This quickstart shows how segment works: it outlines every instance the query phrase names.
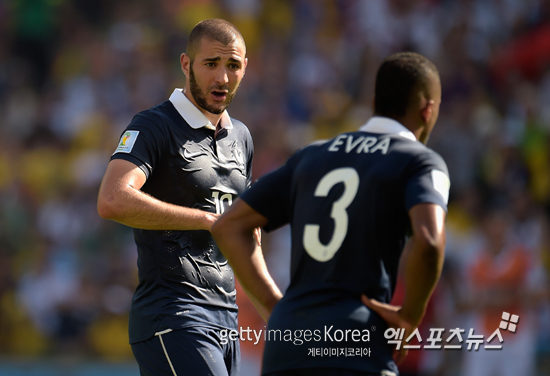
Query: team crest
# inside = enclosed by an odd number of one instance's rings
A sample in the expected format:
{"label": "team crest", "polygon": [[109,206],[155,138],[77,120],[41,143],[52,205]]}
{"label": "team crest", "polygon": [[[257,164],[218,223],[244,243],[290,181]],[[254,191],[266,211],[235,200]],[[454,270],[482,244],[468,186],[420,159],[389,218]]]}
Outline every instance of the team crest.
{"label": "team crest", "polygon": [[231,146],[231,152],[233,156],[239,167],[239,168],[244,169],[245,165],[245,159],[244,155],[238,145],[236,141],[234,141]]}

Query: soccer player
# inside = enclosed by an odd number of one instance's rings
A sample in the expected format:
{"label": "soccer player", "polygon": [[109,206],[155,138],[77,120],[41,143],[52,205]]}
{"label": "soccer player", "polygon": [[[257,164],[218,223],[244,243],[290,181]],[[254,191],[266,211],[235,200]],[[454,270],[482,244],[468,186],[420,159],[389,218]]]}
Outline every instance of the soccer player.
{"label": "soccer player", "polygon": [[[271,314],[266,331],[262,375],[398,375],[397,363],[403,358],[404,352],[391,347],[384,335],[387,326],[405,328],[407,337],[421,322],[428,301],[442,269],[445,242],[444,227],[450,183],[446,165],[440,156],[425,146],[438,117],[441,95],[439,73],[433,63],[417,53],[399,53],[386,58],[377,72],[373,116],[359,131],[341,134],[329,141],[314,143],[296,152],[285,165],[263,177],[240,197],[215,223],[212,230],[215,239],[244,287]],[[274,306],[272,281],[266,269],[252,257],[258,252],[252,235],[254,228],[260,226],[269,231],[288,223],[292,226],[291,284],[280,302]],[[401,254],[404,248],[404,272],[406,294],[402,308],[389,305],[395,287]],[[370,356],[365,355],[365,348],[370,349]]]}
{"label": "soccer player", "polygon": [[138,253],[139,282],[133,298],[130,314],[129,336],[132,349],[143,376],[174,375],[237,375],[240,350],[237,341],[222,343],[219,332],[237,329],[237,312],[234,274],[209,233],[214,220],[250,185],[253,148],[251,136],[245,125],[229,116],[226,110],[236,93],[244,75],[247,64],[245,43],[239,31],[229,22],[219,19],[209,19],[198,23],[190,33],[186,52],[180,56],[181,68],[187,79],[184,90],[176,89],[168,100],[136,115],[125,130],[107,168],[99,193],[98,212],[103,217],[133,227]]}

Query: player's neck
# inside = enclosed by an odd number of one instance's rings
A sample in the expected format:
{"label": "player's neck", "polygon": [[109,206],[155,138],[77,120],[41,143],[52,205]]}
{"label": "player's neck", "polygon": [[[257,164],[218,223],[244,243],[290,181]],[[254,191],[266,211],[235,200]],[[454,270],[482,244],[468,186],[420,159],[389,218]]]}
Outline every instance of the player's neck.
{"label": "player's neck", "polygon": [[388,118],[398,122],[410,131],[411,131],[417,140],[421,140],[421,136],[424,129],[424,127],[418,124],[418,120],[406,115],[401,117],[393,117],[379,114],[374,112],[374,116],[379,116]]}

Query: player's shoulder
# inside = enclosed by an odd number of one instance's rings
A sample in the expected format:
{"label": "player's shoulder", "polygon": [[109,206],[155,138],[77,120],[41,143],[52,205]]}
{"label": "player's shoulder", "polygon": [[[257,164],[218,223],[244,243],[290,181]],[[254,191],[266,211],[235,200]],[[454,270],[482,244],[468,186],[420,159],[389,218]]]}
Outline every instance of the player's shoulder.
{"label": "player's shoulder", "polygon": [[447,166],[444,160],[439,153],[435,151],[427,146],[417,141],[415,146],[411,148],[410,154],[411,156],[411,161],[410,166],[414,169],[418,168],[422,166],[428,166],[428,165],[443,171],[448,175],[448,171]]}
{"label": "player's shoulder", "polygon": [[416,157],[422,158],[436,160],[443,162],[445,162],[444,161],[440,154],[434,150],[424,144],[420,142],[416,142],[416,148],[413,153]]}
{"label": "player's shoulder", "polygon": [[231,117],[230,118],[234,128],[236,129],[240,129],[240,130],[244,129],[248,130],[248,127],[241,121],[235,118]]}
{"label": "player's shoulder", "polygon": [[323,139],[319,140],[316,140],[308,144],[306,147],[317,148],[317,147],[321,147],[328,144],[331,140],[329,139]]}
{"label": "player's shoulder", "polygon": [[442,157],[435,151],[423,143],[416,140],[412,140],[398,135],[391,135],[394,141],[394,147],[391,149],[398,152],[409,155],[410,157],[417,158],[429,158],[442,159]]}
{"label": "player's shoulder", "polygon": [[244,123],[237,119],[230,117],[233,128],[230,132],[232,133],[232,137],[239,140],[244,143],[245,147],[252,153],[254,148],[254,143],[249,129]]}
{"label": "player's shoulder", "polygon": [[250,131],[248,127],[241,121],[232,117],[230,117],[232,125],[233,125],[233,129],[237,132],[250,136]]}
{"label": "player's shoulder", "polygon": [[147,125],[153,127],[163,127],[168,124],[167,120],[174,116],[170,111],[169,101],[164,101],[152,107],[142,111],[138,112],[134,117],[132,121],[134,123],[138,123],[143,125]]}
{"label": "player's shoulder", "polygon": [[296,150],[296,151],[293,155],[294,159],[299,158],[304,155],[306,155],[310,153],[314,153],[319,150],[321,149],[331,141],[332,140],[326,139],[320,139],[322,140],[317,140],[309,142],[309,143],[302,147]]}
{"label": "player's shoulder", "polygon": [[320,140],[315,140],[308,143],[304,146],[297,150],[297,152],[308,151],[318,149],[323,147],[329,144],[333,139],[318,139]]}

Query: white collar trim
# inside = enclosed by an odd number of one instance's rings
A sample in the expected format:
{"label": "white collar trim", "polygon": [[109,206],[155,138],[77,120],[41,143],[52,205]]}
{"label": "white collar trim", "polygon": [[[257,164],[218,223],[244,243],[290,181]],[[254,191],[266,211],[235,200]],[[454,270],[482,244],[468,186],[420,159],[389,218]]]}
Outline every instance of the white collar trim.
{"label": "white collar trim", "polygon": [[415,141],[417,140],[414,134],[407,128],[397,121],[386,117],[373,116],[358,130],[373,133],[382,133],[395,134],[409,139]]}
{"label": "white collar trim", "polygon": [[[193,129],[198,129],[202,127],[215,130],[216,128],[207,118],[186,96],[182,88],[176,88],[169,99],[178,112]],[[228,130],[234,127],[227,111],[225,109],[220,119],[220,126]]]}

